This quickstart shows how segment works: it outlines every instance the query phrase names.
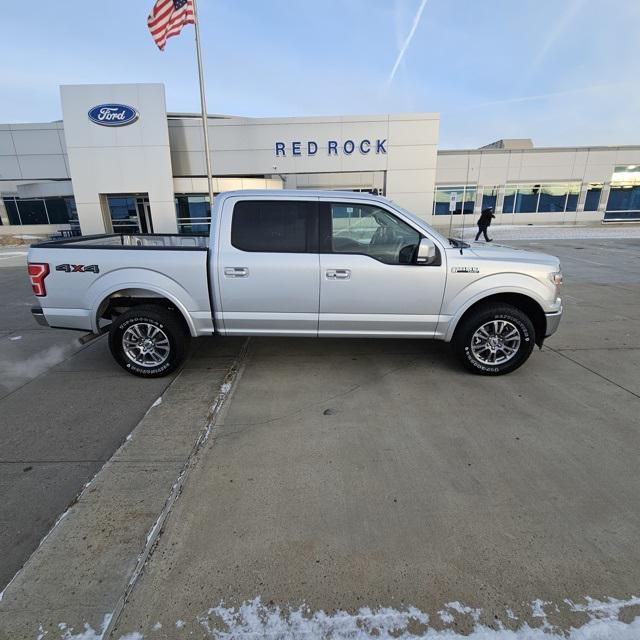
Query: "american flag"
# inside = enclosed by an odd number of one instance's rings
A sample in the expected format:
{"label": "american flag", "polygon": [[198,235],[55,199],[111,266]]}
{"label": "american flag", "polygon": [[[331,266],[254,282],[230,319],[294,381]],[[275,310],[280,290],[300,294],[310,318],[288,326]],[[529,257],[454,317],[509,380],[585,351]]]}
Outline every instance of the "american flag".
{"label": "american flag", "polygon": [[184,25],[189,24],[194,24],[193,0],[157,0],[151,12],[148,17],[148,27],[155,42],[160,50],[164,50],[167,39],[180,33]]}

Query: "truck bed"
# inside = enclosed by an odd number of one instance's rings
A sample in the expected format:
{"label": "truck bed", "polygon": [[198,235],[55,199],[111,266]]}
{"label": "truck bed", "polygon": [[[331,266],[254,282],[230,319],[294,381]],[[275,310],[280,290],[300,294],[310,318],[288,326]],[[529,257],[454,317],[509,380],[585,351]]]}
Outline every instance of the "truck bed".
{"label": "truck bed", "polygon": [[81,249],[85,248],[130,249],[144,248],[182,250],[208,250],[208,236],[204,235],[150,234],[102,234],[100,235],[86,236],[41,242],[32,245],[33,248],[54,248]]}
{"label": "truck bed", "polygon": [[105,323],[103,312],[108,308],[109,299],[116,298],[151,300],[166,299],[182,313],[192,335],[208,334],[214,331],[208,283],[208,237],[165,234],[105,234],[37,243],[31,246],[28,261],[33,264],[44,265],[48,273],[44,278],[44,295],[37,297],[48,326],[98,332]]}

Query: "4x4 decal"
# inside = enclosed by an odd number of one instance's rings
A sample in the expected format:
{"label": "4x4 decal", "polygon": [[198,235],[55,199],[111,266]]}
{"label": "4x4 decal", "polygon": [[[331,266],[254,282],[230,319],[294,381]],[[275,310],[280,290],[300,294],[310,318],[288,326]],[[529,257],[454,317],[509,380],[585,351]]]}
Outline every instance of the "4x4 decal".
{"label": "4x4 decal", "polygon": [[60,264],[55,267],[56,271],[62,271],[68,273],[84,272],[88,272],[99,273],[99,266],[94,264],[95,265],[88,265],[66,264]]}

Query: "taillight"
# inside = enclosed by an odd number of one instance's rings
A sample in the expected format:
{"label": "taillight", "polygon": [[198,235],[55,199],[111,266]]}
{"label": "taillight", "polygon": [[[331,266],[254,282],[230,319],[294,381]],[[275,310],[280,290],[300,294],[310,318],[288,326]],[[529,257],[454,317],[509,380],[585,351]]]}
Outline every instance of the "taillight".
{"label": "taillight", "polygon": [[33,292],[38,297],[46,296],[46,290],[44,280],[49,273],[49,265],[46,263],[28,263],[28,274],[29,274]]}

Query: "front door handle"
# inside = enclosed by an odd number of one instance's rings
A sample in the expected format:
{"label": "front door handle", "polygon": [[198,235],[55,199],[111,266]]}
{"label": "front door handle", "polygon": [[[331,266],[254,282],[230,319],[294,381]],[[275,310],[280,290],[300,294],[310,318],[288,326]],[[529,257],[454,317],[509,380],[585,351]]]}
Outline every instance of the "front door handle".
{"label": "front door handle", "polygon": [[248,277],[249,273],[248,268],[244,267],[225,267],[224,272],[224,276],[232,278],[241,278]]}
{"label": "front door handle", "polygon": [[348,269],[328,269],[326,272],[327,279],[350,279],[351,275],[351,271]]}

